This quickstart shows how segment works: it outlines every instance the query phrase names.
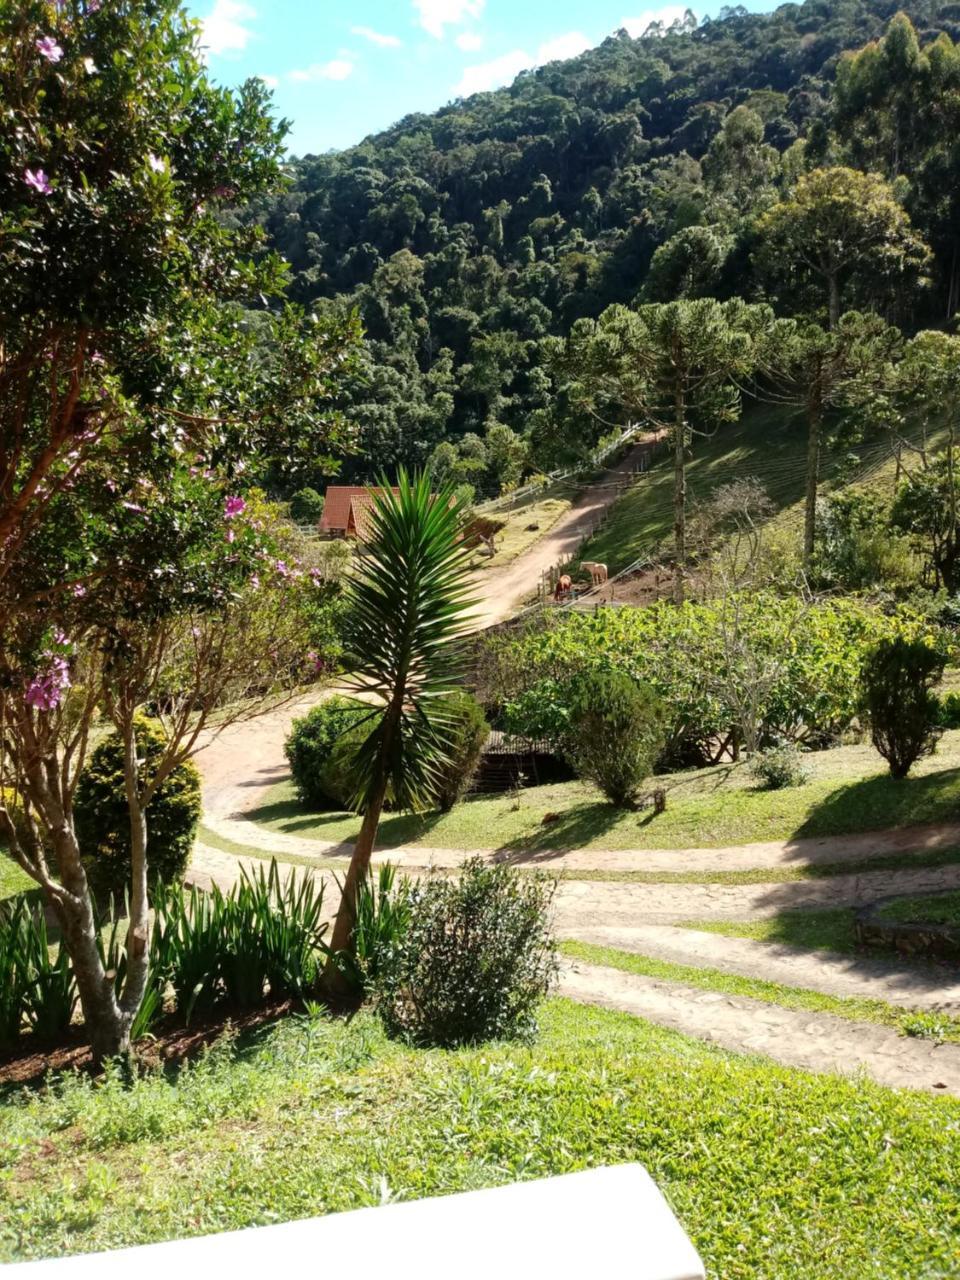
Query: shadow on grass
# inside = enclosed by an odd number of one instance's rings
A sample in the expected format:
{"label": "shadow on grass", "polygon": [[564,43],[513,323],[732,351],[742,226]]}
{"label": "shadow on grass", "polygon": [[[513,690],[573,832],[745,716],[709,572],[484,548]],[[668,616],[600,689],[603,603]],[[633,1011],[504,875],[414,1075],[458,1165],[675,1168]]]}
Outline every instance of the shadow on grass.
{"label": "shadow on grass", "polygon": [[536,831],[497,849],[495,856],[496,861],[517,865],[543,862],[547,863],[553,858],[583,847],[611,830],[622,818],[624,811],[607,802],[581,804],[560,814],[555,821],[542,826]]}
{"label": "shadow on grass", "polygon": [[883,774],[861,779],[839,786],[820,802],[794,833],[794,838],[822,838],[837,835],[878,832],[899,828],[960,821],[960,769],[954,768],[940,772],[898,780]]}

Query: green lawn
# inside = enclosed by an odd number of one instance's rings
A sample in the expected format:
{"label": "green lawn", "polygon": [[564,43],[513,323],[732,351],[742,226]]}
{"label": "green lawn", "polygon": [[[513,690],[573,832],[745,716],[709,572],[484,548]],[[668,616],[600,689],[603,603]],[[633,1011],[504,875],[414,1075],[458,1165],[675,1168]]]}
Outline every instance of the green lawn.
{"label": "green lawn", "polygon": [[889,903],[880,909],[879,915],[886,920],[900,922],[960,925],[960,892],[954,891],[941,894],[902,899]]}
{"label": "green lawn", "polygon": [[682,922],[683,927],[764,942],[787,944],[798,947],[824,949],[845,953],[853,952],[856,946],[854,928],[855,910],[847,908],[785,912],[763,919],[743,922],[717,920],[699,921],[691,920]]}
{"label": "green lawn", "polygon": [[530,1049],[506,1044],[456,1052],[413,1052],[388,1043],[366,1014],[348,1024],[290,1019],[251,1043],[225,1043],[189,1070],[97,1085],[74,1077],[51,1089],[8,1097],[0,1120],[0,1259],[84,1251],[264,1223],[630,1161],[641,1161],[661,1185],[715,1277],[725,1280],[884,1280],[955,1275],[960,1265],[960,1103],[782,1068],[763,1060],[737,1057],[624,1015],[553,1001],[545,1007],[541,1040]]}
{"label": "green lawn", "polygon": [[[809,755],[810,779],[804,786],[778,791],[759,790],[746,767],[727,766],[670,775],[657,780],[668,790],[667,812],[655,817],[649,812],[619,811],[599,799],[596,791],[582,783],[566,783],[530,789],[517,796],[472,797],[446,815],[386,816],[380,830],[384,848],[407,844],[466,849],[500,848],[538,850],[714,847],[759,841],[835,835],[957,820],[960,815],[960,730],[945,734],[938,754],[920,763],[907,781],[893,781],[870,746],[852,746]],[[290,783],[280,783],[251,817],[273,830],[329,841],[353,840],[360,826],[356,817],[333,813],[308,813],[300,808]],[[550,812],[560,817],[545,827],[542,818]]]}
{"label": "green lawn", "polygon": [[[868,1021],[899,1029],[904,1034],[916,1025],[916,1016],[903,1008],[878,999],[834,996],[813,990],[788,986],[758,978],[746,977],[707,967],[688,966],[613,948],[575,941],[562,943],[561,950],[568,957],[638,975],[736,996],[740,996],[790,1009],[824,1013],[856,1021]],[[937,1039],[960,1044],[960,1018],[939,1014]]]}
{"label": "green lawn", "polygon": [[19,893],[32,888],[36,888],[35,882],[29,878],[9,856],[0,849],[0,900],[11,897]]}

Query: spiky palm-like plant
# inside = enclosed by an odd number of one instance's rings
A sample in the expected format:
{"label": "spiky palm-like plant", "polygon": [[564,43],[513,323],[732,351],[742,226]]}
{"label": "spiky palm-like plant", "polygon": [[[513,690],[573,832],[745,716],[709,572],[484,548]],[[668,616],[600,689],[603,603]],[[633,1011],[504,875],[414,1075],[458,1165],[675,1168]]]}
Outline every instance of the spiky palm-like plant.
{"label": "spiky palm-like plant", "polygon": [[[333,954],[350,950],[356,914],[357,890],[369,867],[383,806],[388,792],[397,808],[419,810],[433,802],[450,743],[451,727],[439,701],[457,687],[462,674],[463,642],[469,630],[469,551],[461,538],[462,508],[450,486],[434,493],[426,473],[411,475],[401,470],[396,493],[385,483],[373,494],[364,550],[349,588],[347,652],[354,688],[373,704],[370,733],[356,751],[357,809],[364,818],[350,863],[330,946]],[[330,968],[327,979],[336,986],[336,971]]]}

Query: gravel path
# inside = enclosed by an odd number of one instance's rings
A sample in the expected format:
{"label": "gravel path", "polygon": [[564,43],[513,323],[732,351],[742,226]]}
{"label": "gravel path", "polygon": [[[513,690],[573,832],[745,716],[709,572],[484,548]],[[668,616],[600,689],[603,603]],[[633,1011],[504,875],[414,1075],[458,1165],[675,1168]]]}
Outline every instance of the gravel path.
{"label": "gravel path", "polygon": [[559,986],[560,994],[582,1002],[627,1012],[737,1052],[762,1054],[786,1065],[812,1071],[857,1075],[861,1071],[883,1085],[960,1096],[960,1045],[935,1045],[932,1041],[903,1037],[894,1029],[866,1022],[855,1022],[830,1015],[790,1010],[741,997],[734,997],[577,962],[564,967]]}
{"label": "gravel path", "polygon": [[568,935],[578,940],[696,968],[708,968],[837,996],[873,998],[906,1008],[940,1010],[954,1014],[960,1013],[960,980],[946,969],[922,966],[884,957],[818,951],[664,925],[651,925],[620,928],[597,925],[582,925],[571,929]]}

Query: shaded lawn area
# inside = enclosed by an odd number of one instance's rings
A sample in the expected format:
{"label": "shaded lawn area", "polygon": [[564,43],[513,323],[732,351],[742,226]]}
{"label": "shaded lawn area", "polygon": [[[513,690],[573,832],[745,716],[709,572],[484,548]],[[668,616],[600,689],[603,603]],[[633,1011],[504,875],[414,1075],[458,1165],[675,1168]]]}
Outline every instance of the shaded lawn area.
{"label": "shaded lawn area", "polygon": [[960,890],[947,893],[900,899],[880,908],[879,914],[882,919],[896,922],[942,924],[956,926],[960,926]]}
{"label": "shaded lawn area", "polygon": [[784,912],[771,917],[751,921],[689,920],[681,922],[681,927],[758,941],[814,949],[824,949],[849,954],[856,950],[854,927],[856,912],[853,908],[837,908]]}
{"label": "shaded lawn area", "polygon": [[249,1041],[226,1042],[188,1070],[99,1086],[74,1077],[55,1088],[8,1097],[0,1117],[0,1259],[46,1256],[222,1230],[377,1204],[385,1197],[410,1199],[562,1173],[595,1165],[641,1161],[662,1187],[715,1277],[727,1280],[831,1280],[956,1274],[960,1261],[957,1179],[960,1174],[960,1102],[799,1072],[715,1049],[631,1017],[557,1000],[545,1005],[541,1038],[535,1046],[497,1045],[462,1051],[412,1051],[387,1042],[368,1014],[345,1024],[292,1018]]}
{"label": "shaded lawn area", "polygon": [[[725,766],[663,776],[656,781],[668,791],[667,812],[655,817],[651,811],[620,811],[603,801],[591,786],[575,782],[532,788],[515,795],[471,797],[447,815],[387,815],[380,828],[381,847],[415,844],[468,850],[498,848],[534,851],[714,847],[764,841],[849,834],[960,820],[960,730],[945,734],[938,754],[921,762],[908,780],[893,781],[870,746],[845,747],[808,755],[811,779],[802,786],[773,792],[759,789],[746,766]],[[273,788],[263,806],[247,816],[275,831],[334,842],[354,840],[360,820],[347,814],[305,812],[288,781]],[[558,815],[548,826],[542,823],[546,814]]]}

